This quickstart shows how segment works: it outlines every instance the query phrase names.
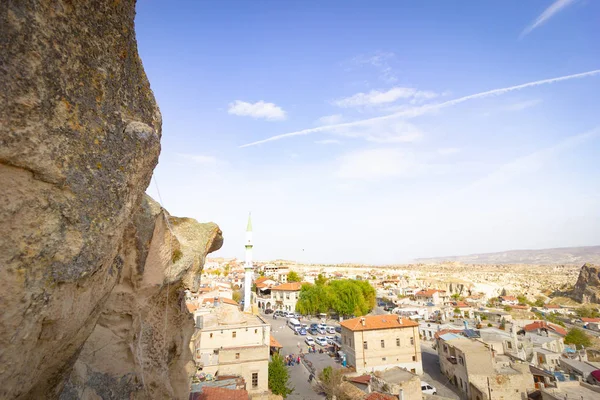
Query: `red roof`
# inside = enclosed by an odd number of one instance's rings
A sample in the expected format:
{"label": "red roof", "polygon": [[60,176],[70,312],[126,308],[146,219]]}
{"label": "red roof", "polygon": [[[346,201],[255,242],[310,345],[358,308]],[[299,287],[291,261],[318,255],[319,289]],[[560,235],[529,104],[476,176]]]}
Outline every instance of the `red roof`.
{"label": "red roof", "polygon": [[600,318],[591,318],[583,317],[580,319],[584,322],[600,322]]}
{"label": "red roof", "polygon": [[274,335],[270,335],[270,347],[276,348],[280,348],[284,347],[272,336]]}
{"label": "red roof", "polygon": [[363,384],[369,384],[370,380],[371,380],[371,376],[367,374],[359,376],[346,379],[352,382]]}
{"label": "red roof", "polygon": [[422,296],[429,297],[433,295],[433,294],[441,291],[435,289],[431,289],[429,290],[422,290],[416,293],[415,296]]}
{"label": "red roof", "polygon": [[[375,315],[360,317],[342,321],[340,325],[352,331],[356,331],[375,330],[384,329],[401,328],[418,326],[419,324],[407,318],[386,314],[384,315]],[[364,326],[362,322],[364,319]]]}
{"label": "red roof", "polygon": [[298,291],[300,290],[303,283],[299,282],[293,282],[289,283],[285,283],[271,288],[272,291]]}
{"label": "red roof", "polygon": [[396,396],[394,396],[377,392],[373,392],[363,399],[364,400],[396,400],[399,398]]}
{"label": "red roof", "polygon": [[[239,304],[233,300],[228,298],[220,297],[219,298],[220,302],[223,303],[238,306]],[[211,298],[205,298],[203,301],[203,303],[213,303],[215,299]]]}
{"label": "red roof", "polygon": [[263,277],[265,276],[261,277],[260,277],[255,280],[255,283],[258,284],[270,279],[269,277]]}
{"label": "red roof", "polygon": [[546,304],[544,307],[548,309],[555,309],[560,308],[560,306],[555,304]]}
{"label": "red roof", "polygon": [[196,398],[199,400],[248,400],[249,396],[247,391],[243,389],[231,389],[216,387],[208,387],[206,386],[202,388],[202,393]]}
{"label": "red roof", "polygon": [[540,329],[547,329],[555,332],[563,336],[567,334],[566,330],[560,326],[555,324],[549,323],[545,321],[536,321],[532,323],[527,325],[523,329],[527,332],[536,331]]}

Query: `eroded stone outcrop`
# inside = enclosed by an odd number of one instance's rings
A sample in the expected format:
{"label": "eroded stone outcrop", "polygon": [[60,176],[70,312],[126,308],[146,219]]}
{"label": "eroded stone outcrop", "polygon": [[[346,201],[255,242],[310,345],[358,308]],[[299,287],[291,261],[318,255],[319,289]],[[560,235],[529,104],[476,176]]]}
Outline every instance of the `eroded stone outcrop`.
{"label": "eroded stone outcrop", "polygon": [[185,307],[183,291],[187,289],[197,289],[194,277],[199,277],[206,255],[221,247],[222,237],[218,226],[212,223],[200,224],[193,219],[171,217],[152,200],[146,196],[125,232],[120,255],[124,262],[118,282],[108,299],[96,326],[82,350],[70,379],[60,399],[64,400],[87,399],[188,399],[189,379],[194,369],[188,342],[194,330],[194,320]]}
{"label": "eroded stone outcrop", "polygon": [[[163,388],[158,376],[161,372],[165,381],[173,382],[187,332],[164,334],[158,327],[159,314],[168,310],[167,324],[184,326],[189,317],[175,312],[181,280],[185,281],[189,265],[164,273],[164,257],[144,247],[147,240],[155,241],[158,214],[137,214],[136,224],[131,222],[149,182],[160,151],[161,116],[138,56],[134,30],[135,1],[69,0],[45,1],[0,1],[0,232],[0,278],[3,286],[0,295],[0,399],[58,398],[78,356],[85,363],[91,351],[100,354],[100,338],[120,339],[131,351],[107,360],[115,369],[106,375],[95,358],[81,382],[91,387],[92,381],[120,391],[127,381],[144,388],[144,382],[135,382],[135,377],[147,377],[147,384]],[[160,361],[166,345],[169,350],[165,362]],[[164,393],[177,393],[176,389],[165,388]],[[132,256],[147,262],[132,262]],[[130,327],[139,330],[131,337]],[[117,292],[111,293],[118,282]]]}
{"label": "eroded stone outcrop", "polygon": [[582,303],[600,303],[600,267],[592,264],[584,264],[581,269],[576,283],[570,296]]}

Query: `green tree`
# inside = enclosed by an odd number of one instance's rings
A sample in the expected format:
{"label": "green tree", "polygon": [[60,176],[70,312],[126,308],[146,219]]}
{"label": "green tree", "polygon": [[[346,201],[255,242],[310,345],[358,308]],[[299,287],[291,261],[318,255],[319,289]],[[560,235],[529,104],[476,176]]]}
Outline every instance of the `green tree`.
{"label": "green tree", "polygon": [[295,310],[304,315],[313,315],[319,313],[325,313],[332,310],[341,315],[346,316],[352,315],[357,316],[361,316],[367,314],[375,307],[376,301],[376,293],[374,288],[366,281],[360,281],[346,279],[342,280],[335,280],[325,284],[304,284],[301,289],[298,302]]}
{"label": "green tree", "polygon": [[504,306],[504,311],[509,312],[513,309],[511,307],[507,305],[508,306]]}
{"label": "green tree", "polygon": [[228,263],[224,268],[223,272],[223,276],[226,277],[229,275],[231,268],[231,267]]}
{"label": "green tree", "polygon": [[319,274],[315,280],[315,285],[319,285],[322,286],[326,284],[328,280],[327,279],[323,274]]}
{"label": "green tree", "polygon": [[600,314],[597,309],[596,309],[589,307],[583,306],[575,310],[576,314],[581,318],[596,318],[600,317]]}
{"label": "green tree", "polygon": [[536,301],[534,303],[535,306],[538,307],[543,307],[545,304],[544,298],[539,296],[537,298],[536,296]]}
{"label": "green tree", "polygon": [[460,315],[461,313],[460,309],[457,307],[454,309],[454,314],[456,315]]}
{"label": "green tree", "polygon": [[330,365],[322,370],[319,374],[319,385],[323,393],[325,393],[327,399],[331,399],[335,398],[339,400],[351,400],[344,393],[340,388],[341,384],[343,380],[343,373],[341,369],[333,369]]}
{"label": "green tree", "polygon": [[268,366],[268,386],[273,394],[280,395],[285,398],[295,390],[289,387],[289,373],[282,356],[278,354],[274,354]]}
{"label": "green tree", "polygon": [[287,281],[290,282],[301,282],[301,278],[299,274],[298,273],[294,271],[290,271],[287,276]]}
{"label": "green tree", "polygon": [[564,339],[565,344],[575,344],[577,349],[580,349],[584,347],[589,347],[592,343],[591,339],[584,331],[580,329],[575,327],[570,330],[567,334]]}
{"label": "green tree", "polygon": [[461,297],[459,293],[455,293],[450,297],[455,300],[459,300],[460,298]]}
{"label": "green tree", "polygon": [[242,297],[241,291],[239,290],[235,290],[237,291],[233,291],[232,295],[232,299],[238,303],[241,301]]}
{"label": "green tree", "polygon": [[516,296],[519,303],[520,304],[530,304],[530,303],[526,296],[522,294]]}

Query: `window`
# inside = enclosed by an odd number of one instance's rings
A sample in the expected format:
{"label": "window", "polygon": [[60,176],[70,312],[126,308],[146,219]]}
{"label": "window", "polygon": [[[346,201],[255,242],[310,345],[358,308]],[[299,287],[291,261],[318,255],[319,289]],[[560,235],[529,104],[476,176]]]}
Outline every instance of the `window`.
{"label": "window", "polygon": [[210,333],[210,338],[213,338],[213,333]]}
{"label": "window", "polygon": [[344,344],[347,344],[347,341],[346,336],[343,336],[343,340]]}
{"label": "window", "polygon": [[384,358],[383,356],[382,361],[386,361],[387,360],[385,356]]}
{"label": "window", "polygon": [[509,340],[507,343],[507,345],[508,349],[512,349],[512,344]]}
{"label": "window", "polygon": [[256,373],[252,373],[252,387],[254,388],[258,387],[258,373],[254,372]]}
{"label": "window", "polygon": [[411,337],[410,340],[410,344],[413,345],[414,345],[414,337]]}
{"label": "window", "polygon": [[364,341],[363,344],[363,349],[368,349],[367,341]]}
{"label": "window", "polygon": [[235,353],[235,359],[240,359],[240,353]]}
{"label": "window", "polygon": [[236,336],[237,332],[235,331],[233,331],[232,334],[232,338],[236,338]]}
{"label": "window", "polygon": [[413,373],[416,373],[416,369],[414,368],[413,367],[410,371]]}
{"label": "window", "polygon": [[383,340],[381,340],[381,348],[385,348],[385,341]]}
{"label": "window", "polygon": [[448,353],[448,346],[445,344],[444,343],[443,349],[445,353]]}
{"label": "window", "polygon": [[288,293],[286,293],[286,299],[290,300],[288,299],[290,299],[290,294]]}
{"label": "window", "polygon": [[416,356],[412,356],[412,361],[416,361]]}
{"label": "window", "polygon": [[399,348],[400,344],[400,338],[396,338],[396,344]]}
{"label": "window", "polygon": [[255,334],[258,333],[258,329],[255,329],[254,333],[255,331]]}
{"label": "window", "polygon": [[458,359],[458,361],[460,365],[464,365],[464,360],[462,356],[459,356]]}

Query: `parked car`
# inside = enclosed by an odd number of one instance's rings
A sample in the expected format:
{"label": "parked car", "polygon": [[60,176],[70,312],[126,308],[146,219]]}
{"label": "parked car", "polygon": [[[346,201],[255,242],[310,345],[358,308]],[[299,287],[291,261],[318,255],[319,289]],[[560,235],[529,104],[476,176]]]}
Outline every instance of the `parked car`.
{"label": "parked car", "polygon": [[423,381],[421,381],[421,389],[423,394],[429,394],[436,395],[437,393],[437,392],[436,388],[427,383]]}
{"label": "parked car", "polygon": [[325,336],[325,338],[327,342],[327,344],[333,344],[334,342],[334,338],[331,336]]}
{"label": "parked car", "polygon": [[306,336],[307,334],[307,333],[306,329],[302,327],[303,328],[301,328],[295,331],[300,334],[298,335]]}
{"label": "parked car", "polygon": [[341,333],[341,330],[342,332],[341,326],[336,326],[335,328],[335,332],[340,333]]}
{"label": "parked car", "polygon": [[333,326],[329,326],[327,327],[326,328],[326,332],[331,334],[335,334],[335,328]]}
{"label": "parked car", "polygon": [[340,335],[336,335],[334,339],[340,346],[342,344],[342,340]]}
{"label": "parked car", "polygon": [[304,339],[305,343],[309,346],[313,346],[315,344],[315,340],[312,337],[308,336]]}
{"label": "parked car", "polygon": [[310,329],[314,329],[312,328],[316,329],[318,328],[318,324],[316,323],[311,323],[310,325]]}
{"label": "parked car", "polygon": [[285,317],[288,318],[295,318],[295,314],[292,312],[285,312]]}
{"label": "parked car", "polygon": [[326,330],[327,326],[327,325],[323,323],[319,323],[321,324],[318,324],[318,328],[322,328],[322,329]]}
{"label": "parked car", "polygon": [[310,334],[313,335],[318,335],[319,332],[318,331],[316,327],[315,328],[311,328],[309,331]]}
{"label": "parked car", "polygon": [[270,309],[266,309],[265,312],[265,314],[270,314],[274,313],[274,310]]}
{"label": "parked car", "polygon": [[285,316],[284,312],[280,310],[276,310],[273,314],[274,317],[285,317]]}
{"label": "parked car", "polygon": [[318,333],[321,334],[325,334],[327,333],[325,328],[324,328],[320,326],[317,329]]}
{"label": "parked car", "polygon": [[317,337],[315,340],[315,342],[321,346],[327,346],[327,339],[324,337]]}

